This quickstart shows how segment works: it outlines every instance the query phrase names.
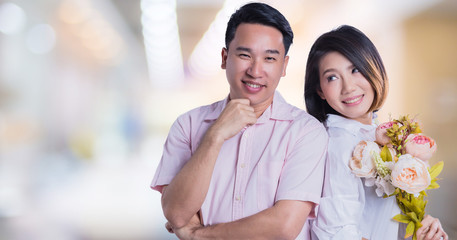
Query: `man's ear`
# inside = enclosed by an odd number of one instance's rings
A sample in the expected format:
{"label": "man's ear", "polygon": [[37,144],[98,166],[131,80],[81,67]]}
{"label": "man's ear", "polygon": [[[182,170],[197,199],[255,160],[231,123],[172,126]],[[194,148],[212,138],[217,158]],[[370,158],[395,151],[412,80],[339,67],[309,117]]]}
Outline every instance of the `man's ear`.
{"label": "man's ear", "polygon": [[225,47],[223,48],[222,49],[221,54],[222,60],[221,67],[222,69],[226,69],[226,64],[228,52],[228,51]]}
{"label": "man's ear", "polygon": [[282,73],[282,77],[286,76],[286,71],[288,64],[289,58],[288,54],[287,56],[285,56],[284,64]]}

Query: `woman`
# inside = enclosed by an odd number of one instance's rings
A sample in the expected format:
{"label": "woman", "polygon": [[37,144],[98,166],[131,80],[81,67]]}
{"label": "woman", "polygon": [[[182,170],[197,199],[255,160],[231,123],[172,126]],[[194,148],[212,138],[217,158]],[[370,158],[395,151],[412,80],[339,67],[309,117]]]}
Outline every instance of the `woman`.
{"label": "woman", "polygon": [[[308,112],[326,125],[329,136],[328,154],[326,166],[323,193],[317,217],[312,226],[312,234],[315,239],[403,239],[405,226],[391,219],[400,212],[394,197],[381,198],[376,195],[374,187],[366,187],[362,179],[353,175],[349,166],[349,160],[356,145],[362,140],[374,141],[376,125],[372,123],[374,113],[382,106],[387,96],[388,84],[386,72],[381,58],[373,43],[359,30],[350,26],[342,26],[337,29],[324,34],[318,38],[312,47],[308,57],[305,81],[305,99]],[[427,215],[422,222],[423,226],[416,232],[419,239],[449,239],[438,219]]]}

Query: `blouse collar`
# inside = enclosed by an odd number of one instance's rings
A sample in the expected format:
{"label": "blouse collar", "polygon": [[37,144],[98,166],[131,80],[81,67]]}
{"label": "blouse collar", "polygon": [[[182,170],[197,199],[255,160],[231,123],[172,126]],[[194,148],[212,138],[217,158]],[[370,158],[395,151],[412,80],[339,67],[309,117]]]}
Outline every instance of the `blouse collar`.
{"label": "blouse collar", "polygon": [[339,115],[331,114],[327,114],[328,117],[324,125],[328,128],[342,128],[355,135],[359,135],[360,134],[364,135],[368,133],[374,132],[377,126],[374,122],[370,125],[367,125],[359,122],[355,120],[346,118]]}

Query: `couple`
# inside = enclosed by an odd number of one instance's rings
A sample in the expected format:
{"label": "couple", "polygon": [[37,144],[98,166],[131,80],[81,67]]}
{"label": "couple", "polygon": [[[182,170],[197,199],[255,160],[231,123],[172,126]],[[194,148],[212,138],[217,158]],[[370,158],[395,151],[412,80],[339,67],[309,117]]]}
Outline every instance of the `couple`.
{"label": "couple", "polygon": [[[357,143],[368,136],[359,134],[361,129],[373,131],[372,114],[382,106],[387,92],[387,79],[382,62],[374,46],[366,36],[355,28],[344,26],[323,35],[313,45],[308,60],[305,81],[305,97],[308,113],[288,104],[276,90],[280,78],[285,76],[289,58],[287,53],[293,39],[293,33],[287,20],[275,9],[263,3],[249,3],[237,10],[231,17],[227,26],[221,66],[225,70],[230,87],[229,96],[224,100],[192,110],[180,116],[173,125],[166,141],[162,158],[150,187],[162,193],[162,207],[168,222],[165,227],[182,239],[396,239],[399,225],[390,219],[400,210],[393,202],[396,198],[373,198],[372,193],[365,189],[360,179],[350,174],[346,153],[351,152]],[[437,218],[426,217],[423,222],[424,226],[418,230],[418,236],[424,239],[447,238]],[[395,214],[382,216],[376,214],[389,212]],[[319,212],[314,211],[319,203]],[[307,220],[316,218],[313,222]]]}

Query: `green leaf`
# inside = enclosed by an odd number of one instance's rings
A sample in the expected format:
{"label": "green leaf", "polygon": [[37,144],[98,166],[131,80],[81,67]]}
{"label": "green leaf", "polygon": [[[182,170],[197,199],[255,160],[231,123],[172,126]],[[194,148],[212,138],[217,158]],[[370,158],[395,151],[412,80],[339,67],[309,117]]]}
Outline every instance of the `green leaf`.
{"label": "green leaf", "polygon": [[[417,219],[418,220],[414,222],[421,222],[422,218],[420,217],[423,216],[425,210],[425,206],[422,194],[418,197],[417,198],[412,195],[411,196],[411,200],[412,210],[415,214]],[[412,215],[413,221],[414,219]]]}
{"label": "green leaf", "polygon": [[396,195],[398,197],[399,192],[400,194],[400,189],[399,188],[395,188],[395,191],[390,195],[387,196],[390,197]]}
{"label": "green leaf", "polygon": [[399,125],[398,124],[394,124],[393,123],[392,128],[394,131],[398,131],[399,129]]}
{"label": "green leaf", "polygon": [[382,149],[380,155],[383,161],[386,162],[390,162],[392,161],[392,157],[390,152],[387,146],[385,144]]}
{"label": "green leaf", "polygon": [[412,211],[413,207],[412,203],[407,199],[405,198],[399,198],[399,201],[403,204],[406,209],[409,209],[408,213],[410,211]]}
{"label": "green leaf", "polygon": [[413,235],[414,234],[415,226],[414,222],[409,222],[406,228],[405,238],[407,238]]}
{"label": "green leaf", "polygon": [[[414,212],[409,212],[407,213],[406,213],[412,220],[414,223],[419,222],[420,222],[417,217],[416,213]],[[409,224],[408,225],[409,227]]]}
{"label": "green leaf", "polygon": [[417,231],[421,226],[422,228],[422,223],[421,222],[417,222],[416,224],[415,222],[415,231]]}
{"label": "green leaf", "polygon": [[412,132],[413,134],[422,133],[422,131],[418,125],[416,127]]}
{"label": "green leaf", "polygon": [[435,189],[440,187],[440,186],[436,181],[432,181],[432,183],[427,187],[427,191],[429,189]]}
{"label": "green leaf", "polygon": [[430,168],[429,171],[431,178],[432,179],[436,178],[441,172],[443,169],[444,163],[445,162],[441,161],[437,163]]}
{"label": "green leaf", "polygon": [[399,222],[409,224],[407,223],[411,222],[411,218],[409,216],[401,214],[397,214],[397,215],[393,217],[394,220]]}

